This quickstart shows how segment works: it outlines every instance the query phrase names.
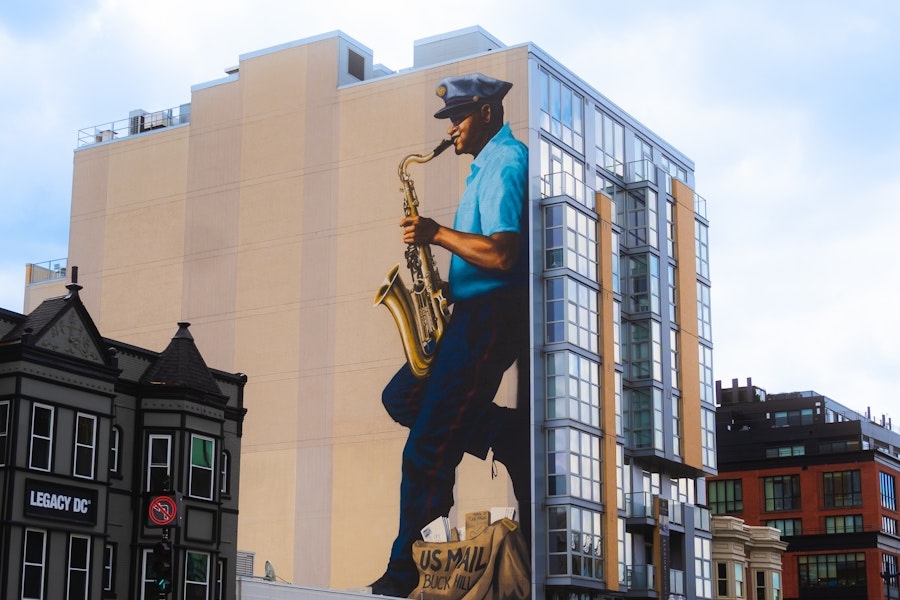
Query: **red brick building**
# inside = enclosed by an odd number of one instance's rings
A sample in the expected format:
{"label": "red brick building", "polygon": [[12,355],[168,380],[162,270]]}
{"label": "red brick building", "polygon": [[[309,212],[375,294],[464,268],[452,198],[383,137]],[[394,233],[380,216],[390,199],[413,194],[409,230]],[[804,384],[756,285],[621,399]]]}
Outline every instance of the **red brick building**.
{"label": "red brick building", "polygon": [[877,422],[813,391],[768,395],[749,381],[747,386],[724,389],[717,383],[717,411],[718,475],[707,481],[708,501],[712,514],[738,516],[749,525],[766,525],[780,529],[788,546],[783,561],[783,599],[900,599],[897,576],[900,548],[898,529],[897,481],[900,477],[900,436],[885,418]]}

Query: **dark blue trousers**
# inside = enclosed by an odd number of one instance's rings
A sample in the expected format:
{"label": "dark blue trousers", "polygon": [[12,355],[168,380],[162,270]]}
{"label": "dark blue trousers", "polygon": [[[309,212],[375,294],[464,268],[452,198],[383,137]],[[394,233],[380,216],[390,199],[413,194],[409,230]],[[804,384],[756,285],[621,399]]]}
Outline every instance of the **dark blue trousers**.
{"label": "dark blue trousers", "polygon": [[403,451],[400,497],[400,522],[398,535],[392,547],[388,573],[398,580],[413,584],[419,580],[412,557],[412,543],[421,537],[420,530],[435,518],[448,514],[453,502],[455,471],[466,451],[484,460],[488,450],[511,421],[513,410],[497,406],[493,400],[504,373],[515,361],[528,339],[527,294],[524,289],[491,293],[477,299],[456,303],[427,378],[416,379],[405,364],[383,391],[383,403],[389,414],[399,423],[411,429]]}

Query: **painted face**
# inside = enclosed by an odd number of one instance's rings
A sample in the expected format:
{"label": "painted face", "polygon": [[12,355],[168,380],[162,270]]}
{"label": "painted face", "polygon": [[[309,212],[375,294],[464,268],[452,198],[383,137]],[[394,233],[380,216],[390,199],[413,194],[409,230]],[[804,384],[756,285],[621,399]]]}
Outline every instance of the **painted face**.
{"label": "painted face", "polygon": [[456,155],[467,154],[477,155],[490,137],[487,133],[487,126],[490,120],[490,106],[484,105],[473,111],[461,113],[450,117],[450,126],[447,133],[453,139]]}

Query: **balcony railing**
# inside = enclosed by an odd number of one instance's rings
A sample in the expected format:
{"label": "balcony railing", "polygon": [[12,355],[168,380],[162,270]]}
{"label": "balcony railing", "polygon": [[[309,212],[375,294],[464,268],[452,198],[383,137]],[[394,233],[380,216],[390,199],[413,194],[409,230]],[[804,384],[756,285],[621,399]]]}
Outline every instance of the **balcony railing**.
{"label": "balcony railing", "polygon": [[110,122],[79,130],[78,134],[77,147],[116,140],[130,136],[190,122],[191,106],[189,103],[175,107],[153,112],[148,112],[140,109],[132,111],[127,119]]}
{"label": "balcony railing", "polygon": [[648,492],[635,492],[626,495],[625,504],[626,517],[653,517],[653,495]]}
{"label": "balcony railing", "polygon": [[655,569],[654,565],[630,565],[626,567],[626,585],[629,591],[634,591],[651,590],[656,588],[655,581]]}
{"label": "balcony railing", "polygon": [[545,174],[541,179],[541,194],[543,198],[548,198],[562,196],[567,196],[575,200],[580,204],[592,210],[596,210],[596,198],[595,191],[583,182],[575,178],[572,174],[564,172]]}
{"label": "balcony railing", "polygon": [[26,284],[33,284],[62,279],[66,279],[67,269],[67,258],[61,258],[39,263],[30,263],[26,264]]}
{"label": "balcony railing", "polygon": [[648,159],[643,159],[625,164],[625,178],[626,183],[636,183],[645,181],[656,184],[656,168],[652,161]]}

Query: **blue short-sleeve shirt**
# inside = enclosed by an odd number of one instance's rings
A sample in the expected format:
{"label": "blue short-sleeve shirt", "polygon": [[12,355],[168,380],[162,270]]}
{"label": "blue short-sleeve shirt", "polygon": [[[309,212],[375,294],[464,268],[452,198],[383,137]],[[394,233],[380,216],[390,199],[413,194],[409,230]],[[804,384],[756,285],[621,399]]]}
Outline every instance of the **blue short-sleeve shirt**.
{"label": "blue short-sleeve shirt", "polygon": [[[515,232],[520,234],[520,242],[524,245],[527,237],[523,231],[527,184],[527,146],[514,138],[507,122],[483,148],[472,163],[465,190],[458,206],[453,227],[458,231],[488,236],[502,232]],[[454,254],[451,258],[449,277],[451,297],[454,301],[470,299],[505,286],[522,282],[526,264],[525,251],[520,251],[520,258],[511,271],[496,271],[476,267]]]}

